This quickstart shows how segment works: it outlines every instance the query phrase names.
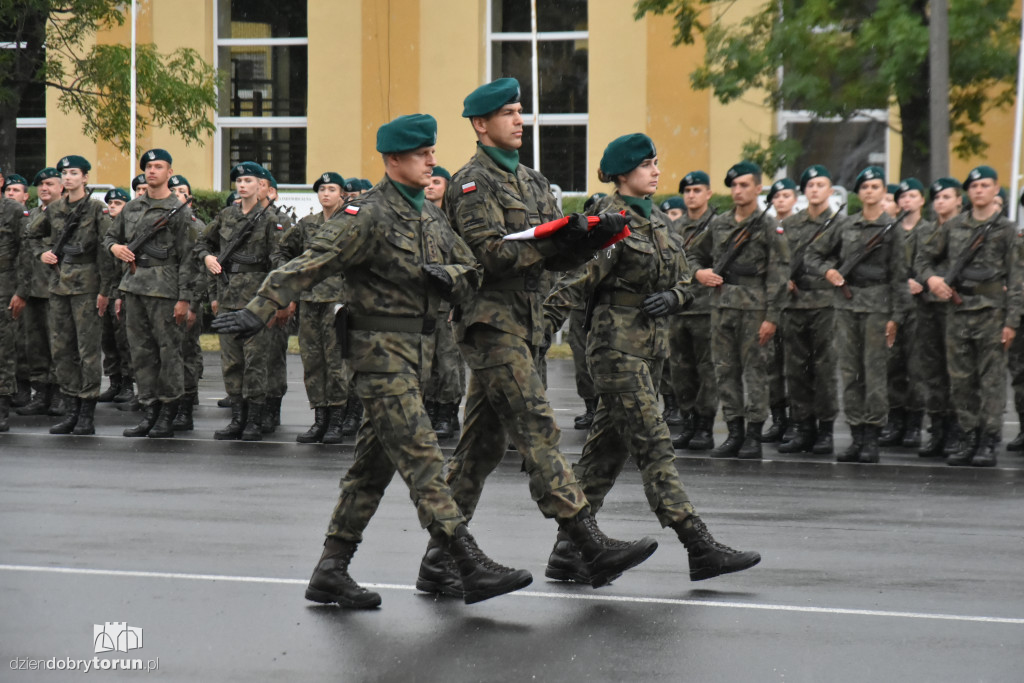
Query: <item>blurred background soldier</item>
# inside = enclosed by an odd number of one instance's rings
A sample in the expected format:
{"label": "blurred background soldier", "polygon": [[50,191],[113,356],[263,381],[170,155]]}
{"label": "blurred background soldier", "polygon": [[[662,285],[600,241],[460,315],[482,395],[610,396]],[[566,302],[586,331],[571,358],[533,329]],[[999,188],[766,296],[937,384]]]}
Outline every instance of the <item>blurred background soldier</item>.
{"label": "blurred background soldier", "polygon": [[[108,297],[111,302],[102,320],[102,332],[101,345],[103,352],[103,372],[109,379],[109,386],[98,398],[99,403],[124,403],[132,401],[135,397],[133,389],[134,377],[130,350],[125,323],[124,299],[120,286],[121,278],[128,267],[121,263],[116,263]],[[127,192],[118,188],[108,190],[104,197],[111,220],[115,220],[126,204],[131,199]]]}
{"label": "blurred background soldier", "polygon": [[19,276],[19,254],[23,246],[23,236],[29,213],[23,204],[11,198],[5,197],[0,200],[0,433],[9,430],[9,414],[13,396],[17,390],[16,373],[16,342],[18,335],[18,320],[24,309],[28,293],[25,289],[27,279]]}
{"label": "blurred background soldier", "polygon": [[[261,431],[265,434],[273,433],[280,422],[281,405],[283,397],[287,391],[287,364],[288,342],[292,322],[298,305],[294,302],[289,308],[279,313],[270,324],[268,330],[270,338],[270,356],[268,364],[267,393]],[[277,204],[278,194],[277,181],[268,170],[267,179],[260,179],[262,206],[271,205],[271,210],[276,214],[278,223],[285,232],[293,226],[293,220],[287,209]],[[281,265],[271,257],[271,269]]]}
{"label": "blurred background soldier", "polygon": [[[671,378],[671,366],[674,362],[670,355],[664,362],[659,386],[664,406],[662,416],[666,423],[671,426],[684,425],[684,432],[688,427],[688,423],[680,408]],[[669,217],[669,227],[679,235],[679,223],[683,216],[685,207],[684,201],[681,197],[673,196],[663,201],[659,208]]]}
{"label": "blurred background soldier", "polygon": [[26,206],[29,200],[28,181],[21,175],[14,173],[4,176],[0,169],[0,177],[4,177],[3,190],[3,196]]}
{"label": "blurred background soldier", "polygon": [[[789,404],[785,379],[784,358],[784,330],[778,330],[769,342],[768,355],[769,401],[772,423],[762,436],[762,441],[766,443],[780,442],[793,434],[787,412]],[[774,208],[776,222],[781,223],[792,215],[797,201],[797,187],[795,182],[789,178],[782,178],[772,183],[765,200]]]}
{"label": "blurred background soldier", "polygon": [[131,183],[132,192],[136,198],[145,194],[147,189],[146,181],[146,177],[144,173],[141,173],[134,177]]}
{"label": "blurred background soldier", "polygon": [[[184,368],[184,394],[173,422],[174,431],[190,431],[194,428],[193,417],[194,409],[198,402],[198,387],[204,371],[202,349],[199,341],[203,330],[204,303],[209,299],[209,292],[214,285],[212,276],[193,259],[188,258],[193,270],[193,281],[188,290],[192,295],[182,338],[182,360]],[[184,175],[174,174],[168,184],[180,202],[187,203],[193,198],[189,180]],[[205,222],[196,216],[193,205],[181,211],[189,214],[196,237],[205,230]]]}

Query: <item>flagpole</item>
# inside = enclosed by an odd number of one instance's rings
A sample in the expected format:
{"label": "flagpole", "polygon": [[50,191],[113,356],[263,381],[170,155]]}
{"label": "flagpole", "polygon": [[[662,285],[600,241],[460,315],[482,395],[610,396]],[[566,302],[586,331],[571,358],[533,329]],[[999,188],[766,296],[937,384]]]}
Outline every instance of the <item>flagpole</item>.
{"label": "flagpole", "polygon": [[137,0],[132,0],[131,7],[131,19],[130,96],[131,100],[130,109],[130,133],[129,184],[135,173],[136,144],[137,80],[136,66],[137,20]]}
{"label": "flagpole", "polygon": [[[1022,126],[1024,126],[1024,22],[1022,22],[1022,31],[1018,57],[1018,74],[1016,94],[1016,108],[1012,166],[1011,171],[1011,185],[1009,213],[1011,220],[1017,221],[1019,198],[1018,194],[1020,175],[1022,132]],[[1024,16],[1024,0],[1022,0],[1022,16]]]}

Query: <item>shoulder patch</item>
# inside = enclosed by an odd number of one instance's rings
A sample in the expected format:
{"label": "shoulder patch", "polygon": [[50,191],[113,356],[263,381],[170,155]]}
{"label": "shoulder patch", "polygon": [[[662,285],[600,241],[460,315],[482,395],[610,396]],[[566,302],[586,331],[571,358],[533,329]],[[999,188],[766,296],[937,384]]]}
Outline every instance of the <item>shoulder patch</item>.
{"label": "shoulder patch", "polygon": [[352,215],[357,215],[361,207],[349,205],[344,210],[345,213]]}
{"label": "shoulder patch", "polygon": [[27,217],[30,215],[30,211],[26,210],[24,211],[23,212],[23,216]]}
{"label": "shoulder patch", "polygon": [[477,190],[477,185],[475,181],[471,181],[462,185],[461,188],[463,194],[473,192]]}
{"label": "shoulder patch", "polygon": [[282,224],[278,223],[276,225],[276,229],[279,231],[283,230],[283,228]]}
{"label": "shoulder patch", "polygon": [[109,214],[109,209],[107,208],[103,208],[102,211],[103,214]]}
{"label": "shoulder patch", "polygon": [[776,228],[776,232],[779,234],[784,234],[784,228],[782,224],[778,224]]}

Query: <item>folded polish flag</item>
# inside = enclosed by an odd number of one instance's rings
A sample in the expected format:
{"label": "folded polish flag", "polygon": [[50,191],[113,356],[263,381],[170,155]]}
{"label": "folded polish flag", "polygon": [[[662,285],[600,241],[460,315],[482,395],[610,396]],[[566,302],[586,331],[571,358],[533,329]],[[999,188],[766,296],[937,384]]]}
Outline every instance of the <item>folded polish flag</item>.
{"label": "folded polish flag", "polygon": [[[549,238],[569,223],[570,215],[551,221],[529,229],[503,236],[503,240],[532,240]],[[600,249],[606,249],[631,234],[629,227],[627,224],[622,230],[602,245]],[[588,229],[593,229],[601,220],[600,216],[587,216]],[[624,209],[620,214],[625,215]]]}

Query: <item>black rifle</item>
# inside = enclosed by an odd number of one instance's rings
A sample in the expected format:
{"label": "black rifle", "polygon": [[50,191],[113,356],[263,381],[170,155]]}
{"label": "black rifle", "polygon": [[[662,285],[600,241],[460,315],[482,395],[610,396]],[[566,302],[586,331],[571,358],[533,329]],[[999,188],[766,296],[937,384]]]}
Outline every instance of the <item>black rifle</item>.
{"label": "black rifle", "polygon": [[221,264],[222,269],[220,275],[222,282],[226,285],[229,281],[227,271],[228,263],[235,252],[245,245],[259,221],[274,204],[273,200],[269,204],[258,212],[254,211],[252,215],[238,232],[228,242],[217,257],[218,262]]}
{"label": "black rifle", "polygon": [[846,299],[852,299],[852,293],[845,281],[848,275],[873,252],[881,247],[886,235],[906,217],[908,211],[901,211],[899,215],[882,228],[844,262],[837,269],[844,281],[840,287]]}
{"label": "black rifle", "polygon": [[[804,267],[804,260],[807,249],[822,235],[829,229],[835,220],[847,205],[844,201],[838,208],[823,224],[812,236],[809,241],[802,246],[794,255],[791,265],[790,275],[789,279],[795,284],[796,280],[800,275]],[[798,290],[794,289],[791,293],[796,298]]]}
{"label": "black rifle", "polygon": [[689,248],[694,241],[700,236],[704,234],[709,228],[711,220],[718,214],[718,207],[712,207],[710,214],[705,219],[684,242],[684,250]]}
{"label": "black rifle", "polygon": [[769,203],[758,217],[750,222],[744,227],[735,233],[727,250],[712,267],[714,273],[724,278],[732,264],[739,255],[743,247],[753,234],[753,228],[761,223],[768,210],[772,207]]}
{"label": "black rifle", "polygon": [[[177,213],[191,204],[193,200],[193,196],[188,196],[183,203],[169,211],[151,226],[138,233],[133,239],[126,244],[127,248],[134,254],[138,252],[141,248],[161,230],[165,229],[169,224],[170,221]],[[136,264],[133,260],[129,265],[130,272],[134,274],[137,268]],[[160,257],[165,259],[167,255]]]}
{"label": "black rifle", "polygon": [[53,267],[58,270],[65,255],[67,245],[74,233],[80,225],[83,216],[86,208],[89,204],[89,200],[93,192],[92,188],[86,187],[86,192],[84,197],[71,215],[65,220],[64,227],[58,235],[51,250],[53,254],[57,257],[57,261]]}
{"label": "black rifle", "polygon": [[952,299],[955,305],[962,305],[962,299],[955,289],[962,283],[964,270],[971,262],[985,242],[989,234],[998,222],[1002,213],[998,212],[988,222],[977,228],[971,241],[958,257],[948,272],[945,279],[946,283],[952,290]]}

